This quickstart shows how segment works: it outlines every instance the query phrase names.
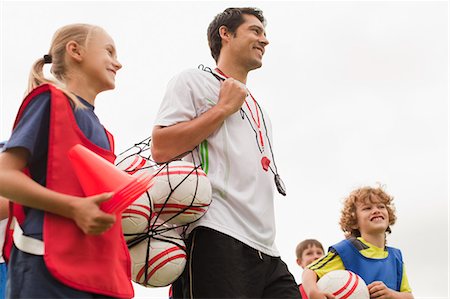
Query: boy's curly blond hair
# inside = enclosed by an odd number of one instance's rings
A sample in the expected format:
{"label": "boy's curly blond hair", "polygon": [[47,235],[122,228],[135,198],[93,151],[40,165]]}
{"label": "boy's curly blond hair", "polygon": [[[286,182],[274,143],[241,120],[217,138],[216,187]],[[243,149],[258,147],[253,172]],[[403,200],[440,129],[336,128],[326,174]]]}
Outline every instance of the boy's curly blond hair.
{"label": "boy's curly blond hair", "polygon": [[349,196],[344,200],[344,205],[341,211],[340,225],[347,238],[350,237],[360,237],[361,233],[359,230],[354,228],[357,224],[356,211],[356,202],[362,203],[369,202],[373,203],[376,202],[380,202],[386,205],[389,217],[389,225],[386,230],[387,233],[391,233],[390,225],[395,224],[396,220],[395,209],[393,203],[393,197],[384,192],[381,186],[374,188],[368,186],[359,188],[351,192]]}

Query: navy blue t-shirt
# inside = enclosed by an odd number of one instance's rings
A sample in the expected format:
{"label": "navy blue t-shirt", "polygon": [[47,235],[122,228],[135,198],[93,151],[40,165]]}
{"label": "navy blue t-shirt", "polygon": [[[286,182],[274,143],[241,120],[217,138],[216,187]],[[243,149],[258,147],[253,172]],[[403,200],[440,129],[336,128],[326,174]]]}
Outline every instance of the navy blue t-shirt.
{"label": "navy blue t-shirt", "polygon": [[[40,184],[46,187],[47,160],[50,113],[50,92],[44,92],[33,99],[25,109],[19,122],[11,135],[4,148],[5,151],[12,148],[19,147],[26,148],[30,154],[28,162],[31,178]],[[93,143],[102,148],[110,150],[109,141],[103,126],[94,112],[94,106],[78,96],[78,98],[88,109],[74,109],[74,113],[77,124],[86,137]],[[25,208],[26,218],[22,226],[24,234],[38,239],[42,240],[44,212],[41,210],[29,208]],[[71,167],[69,160],[67,167]]]}

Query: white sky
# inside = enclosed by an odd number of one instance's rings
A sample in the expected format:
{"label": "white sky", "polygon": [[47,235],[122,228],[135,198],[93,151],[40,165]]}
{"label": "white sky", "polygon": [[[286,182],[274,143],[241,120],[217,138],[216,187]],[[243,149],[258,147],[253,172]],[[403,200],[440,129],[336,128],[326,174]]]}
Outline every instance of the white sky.
{"label": "white sky", "polygon": [[[268,21],[266,30],[269,41],[262,69],[250,73],[248,86],[254,96],[270,114],[273,123],[275,157],[279,171],[287,186],[288,197],[276,196],[277,241],[282,257],[300,283],[301,272],[295,261],[294,249],[297,243],[306,238],[317,238],[327,247],[343,239],[338,222],[342,200],[355,187],[381,182],[395,198],[398,220],[387,243],[402,250],[410,282],[416,298],[448,298],[448,81],[448,2],[367,2],[363,1],[299,2],[236,1],[170,2],[118,2],[110,1],[44,2],[1,1],[1,49],[0,140],[7,139],[27,83],[28,72],[33,62],[48,51],[51,38],[56,29],[69,23],[84,22],[103,26],[114,39],[123,68],[117,75],[116,90],[103,93],[96,100],[96,111],[103,123],[115,136],[118,153],[150,135],[154,119],[169,79],[184,68],[196,68],[199,64],[214,66],[207,44],[206,28],[214,16],[228,6],[256,6],[263,10]],[[136,298],[167,298],[167,288],[151,289],[136,286]]]}

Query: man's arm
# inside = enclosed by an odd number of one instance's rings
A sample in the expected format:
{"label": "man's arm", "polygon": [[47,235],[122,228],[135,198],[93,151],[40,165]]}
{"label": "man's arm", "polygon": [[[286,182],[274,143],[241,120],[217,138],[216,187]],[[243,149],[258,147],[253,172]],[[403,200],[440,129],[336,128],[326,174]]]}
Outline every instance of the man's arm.
{"label": "man's arm", "polygon": [[192,120],[180,123],[167,127],[155,126],[152,133],[152,157],[154,161],[160,163],[168,161],[192,150],[221,126],[223,122],[226,118],[240,109],[246,97],[247,92],[241,83],[231,78],[229,78],[221,83],[218,103],[209,110],[198,117]]}

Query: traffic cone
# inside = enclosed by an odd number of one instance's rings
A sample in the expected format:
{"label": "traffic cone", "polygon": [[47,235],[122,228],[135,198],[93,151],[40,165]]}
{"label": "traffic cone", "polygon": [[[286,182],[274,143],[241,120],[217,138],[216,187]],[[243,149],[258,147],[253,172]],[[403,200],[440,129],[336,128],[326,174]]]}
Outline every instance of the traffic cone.
{"label": "traffic cone", "polygon": [[114,192],[114,196],[109,200],[101,204],[102,210],[113,213],[120,213],[135,200],[150,188],[150,181],[152,176],[146,174],[136,177],[130,175],[119,169],[113,164],[80,144],[77,144],[69,150],[69,157],[81,186],[86,195],[90,196],[106,192]]}

